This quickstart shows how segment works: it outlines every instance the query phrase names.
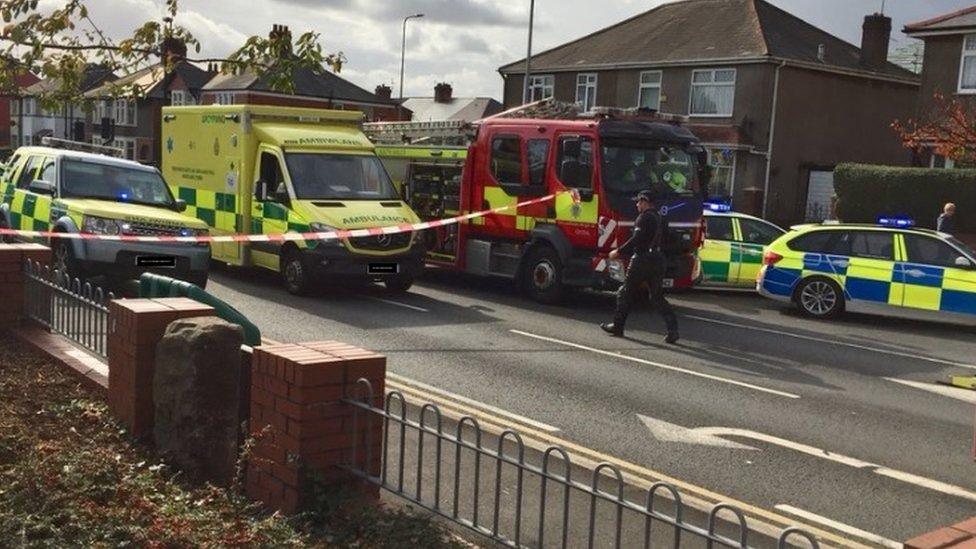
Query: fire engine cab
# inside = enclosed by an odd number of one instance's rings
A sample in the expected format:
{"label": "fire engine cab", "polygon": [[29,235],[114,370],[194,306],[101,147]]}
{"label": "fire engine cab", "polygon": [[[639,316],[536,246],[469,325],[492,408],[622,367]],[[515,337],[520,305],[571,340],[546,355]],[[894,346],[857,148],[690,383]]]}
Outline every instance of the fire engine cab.
{"label": "fire engine cab", "polygon": [[653,113],[599,109],[581,115],[571,106],[544,101],[471,124],[455,122],[367,123],[365,132],[377,143],[376,151],[410,205],[425,221],[518,204],[554,194],[555,198],[427,231],[428,263],[479,275],[510,278],[536,300],[547,304],[560,300],[567,288],[613,289],[621,283],[624,264],[608,260],[608,253],[629,238],[637,211],[633,198],[641,189],[653,191],[668,227],[663,248],[670,258],[666,286],[689,287],[698,276],[694,253],[702,242],[702,205],[708,191],[705,154],[696,137],[675,118]]}

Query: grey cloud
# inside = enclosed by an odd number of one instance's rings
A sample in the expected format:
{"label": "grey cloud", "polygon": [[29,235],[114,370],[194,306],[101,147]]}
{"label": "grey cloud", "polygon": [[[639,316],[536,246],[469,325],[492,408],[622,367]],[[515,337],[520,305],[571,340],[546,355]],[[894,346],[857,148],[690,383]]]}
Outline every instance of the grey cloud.
{"label": "grey cloud", "polygon": [[472,0],[398,0],[380,3],[367,0],[277,0],[282,3],[302,6],[307,8],[324,7],[328,8],[356,10],[365,17],[384,22],[401,21],[405,16],[420,13],[425,14],[425,19],[440,23],[486,26],[515,27],[525,25],[524,16],[517,10],[511,10],[507,2],[503,6],[498,3],[479,2]]}

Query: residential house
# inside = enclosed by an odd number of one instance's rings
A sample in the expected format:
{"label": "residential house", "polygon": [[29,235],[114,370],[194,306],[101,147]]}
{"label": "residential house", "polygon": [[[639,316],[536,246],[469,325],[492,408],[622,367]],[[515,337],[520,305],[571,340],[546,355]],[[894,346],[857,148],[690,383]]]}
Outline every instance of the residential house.
{"label": "residential house", "polygon": [[[87,116],[84,105],[73,102],[62,103],[55,109],[44,109],[39,98],[43,95],[56,94],[61,86],[61,81],[55,77],[38,81],[24,89],[23,96],[11,100],[10,116],[12,129],[11,146],[15,147],[23,145],[38,145],[44,137],[50,136],[65,139],[76,139],[84,133],[84,126]],[[91,64],[86,67],[78,88],[83,93],[115,79],[115,75],[107,66]]]}
{"label": "residential house", "polygon": [[[612,26],[533,56],[529,81],[532,100],[552,97],[586,106],[640,107],[689,116],[689,128],[706,144],[714,171],[712,194],[731,197],[736,209],[762,215],[783,225],[805,220],[820,220],[828,215],[833,191],[832,170],[839,162],[852,161],[908,165],[911,156],[890,128],[892,121],[912,115],[920,83],[914,74],[887,61],[892,20],[878,13],[865,17],[860,49],[762,0],[687,0],[663,5]],[[505,107],[514,107],[522,102],[525,60],[502,66]]]}
{"label": "residential house", "polygon": [[[16,121],[11,117],[12,109],[16,107],[19,113],[19,106],[18,94],[12,94],[10,95],[0,95],[0,153],[8,152],[15,147],[12,142],[12,138],[16,127]],[[28,71],[18,74],[15,78],[15,84],[19,93],[32,85],[40,81],[39,77]]]}
{"label": "residential house", "polygon": [[[326,68],[316,69],[300,68],[295,70],[292,77],[293,93],[283,93],[272,89],[267,77],[260,77],[251,71],[240,74],[218,74],[203,89],[202,104],[251,104],[363,111],[368,121],[381,121],[409,119],[408,114],[390,96],[382,97],[363,89]],[[281,33],[291,34],[288,27],[275,24],[270,34]]]}
{"label": "residential house", "polygon": [[406,109],[412,112],[412,121],[457,121],[472,122],[502,112],[504,109],[501,103],[490,97],[453,97],[453,87],[447,83],[438,83],[434,89],[434,95],[430,97],[411,97],[404,100],[402,104]]}
{"label": "residential house", "polygon": [[[160,144],[162,121],[161,108],[167,105],[191,105],[200,102],[203,87],[216,73],[216,67],[212,65],[202,68],[181,59],[171,66],[172,70],[167,74],[163,62],[153,65],[91,91],[87,95],[96,101],[96,107],[91,114],[91,133],[88,139],[97,144],[106,144],[102,137],[103,125],[114,124],[114,139],[107,144],[122,149],[126,158],[149,164],[158,165],[161,158]],[[112,91],[129,89],[136,86],[140,91],[138,98],[114,98]]]}
{"label": "residential house", "polygon": [[[971,108],[976,108],[976,6],[907,25],[904,29],[905,34],[923,41],[924,47],[920,92],[918,98],[916,118],[924,119],[930,116],[938,116],[935,96],[940,95],[947,99],[960,99]],[[923,150],[916,161],[919,165],[941,168],[954,168],[953,161]]]}

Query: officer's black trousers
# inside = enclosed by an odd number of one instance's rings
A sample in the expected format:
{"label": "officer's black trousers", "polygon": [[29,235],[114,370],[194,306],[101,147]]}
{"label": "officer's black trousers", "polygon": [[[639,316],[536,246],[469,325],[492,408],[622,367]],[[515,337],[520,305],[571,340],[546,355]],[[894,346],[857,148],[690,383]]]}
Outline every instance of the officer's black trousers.
{"label": "officer's black trousers", "polygon": [[651,309],[659,312],[665,321],[668,332],[678,332],[676,315],[664,295],[663,282],[666,271],[667,261],[665,255],[659,252],[655,252],[651,254],[636,256],[632,259],[623,284],[617,292],[617,304],[616,313],[613,321],[615,326],[623,329],[634,302],[646,283],[649,294]]}

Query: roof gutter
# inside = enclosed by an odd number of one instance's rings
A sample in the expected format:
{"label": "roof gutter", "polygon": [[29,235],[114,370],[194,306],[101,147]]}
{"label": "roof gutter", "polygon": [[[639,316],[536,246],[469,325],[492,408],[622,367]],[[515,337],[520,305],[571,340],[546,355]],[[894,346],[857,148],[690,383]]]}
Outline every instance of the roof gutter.
{"label": "roof gutter", "polygon": [[781,69],[787,65],[787,60],[782,60],[775,70],[773,95],[770,120],[769,135],[769,142],[767,147],[766,160],[766,167],[763,196],[762,217],[766,219],[768,210],[771,168],[773,158],[775,130],[777,115],[780,75]]}

